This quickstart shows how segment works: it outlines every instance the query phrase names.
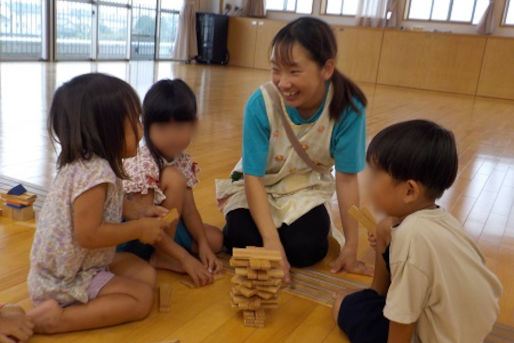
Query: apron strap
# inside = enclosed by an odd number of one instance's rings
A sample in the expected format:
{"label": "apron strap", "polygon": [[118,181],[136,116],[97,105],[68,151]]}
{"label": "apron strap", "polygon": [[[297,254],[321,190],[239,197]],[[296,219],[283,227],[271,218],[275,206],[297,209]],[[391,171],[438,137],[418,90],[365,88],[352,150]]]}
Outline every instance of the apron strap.
{"label": "apron strap", "polygon": [[286,117],[286,112],[285,107],[283,104],[282,99],[276,87],[272,82],[265,83],[263,86],[267,92],[271,99],[273,104],[273,110],[279,115],[289,141],[296,152],[303,161],[312,169],[322,174],[329,173],[331,170],[320,165],[315,163],[309,156],[302,146],[300,142],[293,131]]}

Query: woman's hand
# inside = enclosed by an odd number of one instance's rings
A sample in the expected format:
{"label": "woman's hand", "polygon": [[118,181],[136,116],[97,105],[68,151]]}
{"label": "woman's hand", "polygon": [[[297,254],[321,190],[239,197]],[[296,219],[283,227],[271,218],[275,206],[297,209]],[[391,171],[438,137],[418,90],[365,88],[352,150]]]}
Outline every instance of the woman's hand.
{"label": "woman's hand", "polygon": [[289,263],[283,247],[280,241],[281,240],[277,238],[276,240],[265,240],[263,246],[267,249],[279,251],[281,253],[282,257],[281,265],[283,270],[284,274],[283,282],[287,284],[291,282],[290,271],[291,267]]}
{"label": "woman's hand", "polygon": [[207,268],[210,273],[218,274],[222,271],[223,266],[221,262],[212,251],[210,247],[207,242],[199,243],[198,249],[199,255],[200,260],[205,267]]}
{"label": "woman's hand", "polygon": [[205,285],[211,284],[214,280],[213,275],[208,270],[200,261],[190,255],[189,257],[182,262],[182,266],[186,272],[192,279],[196,287],[207,286]]}
{"label": "woman's hand", "polygon": [[34,325],[31,321],[19,307],[10,306],[9,308],[2,308],[0,311],[0,342],[26,342],[33,334]]}
{"label": "woman's hand", "polygon": [[330,263],[331,271],[332,273],[336,273],[342,271],[353,273],[366,275],[371,276],[373,275],[373,270],[370,266],[366,266],[362,261],[357,260],[357,251],[346,246],[341,250],[341,251],[338,257],[334,261]]}
{"label": "woman's hand", "polygon": [[169,224],[163,220],[152,218],[144,218],[138,220],[137,223],[140,227],[140,234],[138,239],[143,243],[148,244],[154,244],[161,241],[165,234],[165,230],[169,229]]}

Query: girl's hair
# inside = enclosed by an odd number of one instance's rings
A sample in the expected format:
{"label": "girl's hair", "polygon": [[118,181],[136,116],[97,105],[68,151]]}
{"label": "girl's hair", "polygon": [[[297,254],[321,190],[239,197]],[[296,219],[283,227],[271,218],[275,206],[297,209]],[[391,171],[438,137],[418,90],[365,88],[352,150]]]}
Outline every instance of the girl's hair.
{"label": "girl's hair", "polygon": [[155,83],[146,94],[143,103],[143,121],[145,142],[160,170],[164,167],[162,161],[161,154],[150,139],[150,126],[154,123],[177,122],[197,122],[197,107],[195,95],[189,86],[183,80],[179,79],[172,80],[168,79],[164,79]]}
{"label": "girl's hair", "polygon": [[[291,22],[281,29],[274,38],[272,42],[272,47],[274,50],[275,58],[282,63],[289,65],[293,64],[292,50],[294,43],[299,43],[309,53],[311,58],[322,68],[329,59],[335,59],[337,55],[337,43],[333,32],[329,25],[323,21],[310,17],[302,17]],[[367,106],[367,100],[361,89],[352,81],[341,73],[339,70],[335,69],[331,81],[333,85],[333,97],[329,106],[330,112],[330,117],[336,120],[340,118],[341,112],[351,106],[356,112],[360,113],[360,109],[353,99],[356,98],[363,106]]]}
{"label": "girl's hair", "polygon": [[107,160],[118,178],[127,177],[123,169],[122,158],[125,147],[125,119],[128,118],[134,131],[135,137],[137,137],[137,125],[141,111],[140,100],[131,86],[118,78],[98,73],[91,73],[78,76],[60,86],[54,94],[48,118],[48,131],[53,141],[61,145],[61,151],[58,157],[58,167],[61,168],[65,165],[81,159],[90,160],[94,155]]}

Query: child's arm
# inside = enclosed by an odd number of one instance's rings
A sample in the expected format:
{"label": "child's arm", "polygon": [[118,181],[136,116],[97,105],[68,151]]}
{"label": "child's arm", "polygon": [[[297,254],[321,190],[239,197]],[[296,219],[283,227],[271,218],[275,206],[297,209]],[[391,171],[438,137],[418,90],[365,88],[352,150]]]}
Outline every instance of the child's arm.
{"label": "child's arm", "polygon": [[197,243],[199,256],[202,263],[212,272],[219,272],[222,268],[222,264],[217,259],[209,245],[202,220],[199,212],[196,206],[193,193],[191,189],[187,187],[185,193],[182,216],[186,226]]}
{"label": "child's arm", "polygon": [[145,243],[153,243],[162,239],[164,235],[163,230],[167,228],[169,224],[158,219],[148,218],[142,219],[121,224],[112,224],[104,223],[104,206],[107,189],[107,184],[104,183],[94,187],[83,193],[74,200],[73,207],[73,224],[75,237],[79,245],[84,248],[91,249],[109,247],[132,240],[138,239]]}
{"label": "child's arm", "polygon": [[415,326],[415,323],[409,324],[403,324],[392,321],[390,321],[388,339],[388,343],[410,343],[411,341]]}
{"label": "child's arm", "polygon": [[192,279],[196,286],[204,286],[213,282],[214,281],[213,277],[206,267],[200,263],[197,259],[190,255],[188,251],[175,242],[169,235],[165,235],[161,242],[157,242],[157,247],[166,254],[179,261],[186,272]]}
{"label": "child's arm", "polygon": [[375,267],[374,276],[371,288],[381,295],[386,295],[388,289],[390,284],[390,275],[387,269],[383,256],[382,256],[385,251],[391,240],[391,234],[392,218],[387,218],[380,222],[377,226],[377,230],[375,252]]}

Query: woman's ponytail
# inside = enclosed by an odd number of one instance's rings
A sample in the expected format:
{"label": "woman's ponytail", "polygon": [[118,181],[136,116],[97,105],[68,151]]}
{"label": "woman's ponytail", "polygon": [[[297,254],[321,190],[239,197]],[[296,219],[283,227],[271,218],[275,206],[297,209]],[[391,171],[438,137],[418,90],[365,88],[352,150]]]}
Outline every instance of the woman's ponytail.
{"label": "woman's ponytail", "polygon": [[338,120],[344,110],[346,110],[350,105],[354,111],[358,113],[362,113],[360,107],[355,103],[355,99],[361,103],[364,108],[367,104],[367,100],[366,97],[360,88],[350,79],[344,75],[336,68],[332,76],[331,80],[333,87],[333,96],[329,106],[330,116],[333,119]]}

